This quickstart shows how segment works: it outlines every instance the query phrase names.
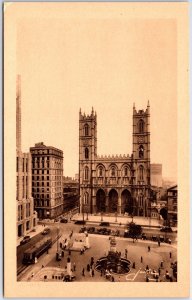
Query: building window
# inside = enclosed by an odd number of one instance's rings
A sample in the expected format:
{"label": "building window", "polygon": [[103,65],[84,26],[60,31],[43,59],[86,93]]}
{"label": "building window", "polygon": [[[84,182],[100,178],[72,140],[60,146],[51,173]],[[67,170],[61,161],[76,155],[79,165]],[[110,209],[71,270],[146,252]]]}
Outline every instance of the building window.
{"label": "building window", "polygon": [[88,180],[89,174],[89,170],[87,166],[86,166],[84,170],[85,174],[84,175],[85,180]]}
{"label": "building window", "polygon": [[115,177],[115,167],[112,167],[111,170],[111,177]]}
{"label": "building window", "polygon": [[84,196],[84,204],[87,205],[88,205],[88,193],[85,193]]}
{"label": "building window", "polygon": [[141,118],[141,120],[139,120],[139,133],[143,133],[144,131],[144,122]]}
{"label": "building window", "polygon": [[89,157],[89,149],[87,148],[85,148],[85,159],[88,159]]}
{"label": "building window", "polygon": [[103,169],[100,165],[99,170],[99,176],[102,177],[103,175]]}
{"label": "building window", "polygon": [[85,124],[84,129],[84,135],[87,136],[89,135],[89,128],[88,124]]}
{"label": "building window", "polygon": [[128,168],[126,166],[124,169],[124,176],[128,176]]}
{"label": "building window", "polygon": [[143,181],[141,180],[143,180],[144,171],[144,167],[143,166],[139,166],[139,180]]}
{"label": "building window", "polygon": [[139,158],[143,158],[144,156],[144,147],[141,145],[140,144],[139,151]]}

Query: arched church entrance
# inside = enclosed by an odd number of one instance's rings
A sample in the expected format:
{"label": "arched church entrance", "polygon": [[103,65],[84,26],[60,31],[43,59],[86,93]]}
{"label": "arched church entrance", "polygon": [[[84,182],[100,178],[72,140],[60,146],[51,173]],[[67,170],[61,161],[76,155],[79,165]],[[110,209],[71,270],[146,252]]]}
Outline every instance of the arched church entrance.
{"label": "arched church entrance", "polygon": [[113,213],[117,212],[118,200],[118,194],[116,190],[114,189],[112,189],[109,193],[109,213]]}
{"label": "arched church entrance", "polygon": [[105,212],[106,210],[106,198],[104,190],[100,189],[99,189],[96,194],[96,202],[97,212]]}
{"label": "arched church entrance", "polygon": [[121,195],[121,204],[122,210],[121,208],[122,213],[128,213],[130,216],[133,212],[133,199],[131,195],[130,191],[128,191],[127,189],[123,191]]}

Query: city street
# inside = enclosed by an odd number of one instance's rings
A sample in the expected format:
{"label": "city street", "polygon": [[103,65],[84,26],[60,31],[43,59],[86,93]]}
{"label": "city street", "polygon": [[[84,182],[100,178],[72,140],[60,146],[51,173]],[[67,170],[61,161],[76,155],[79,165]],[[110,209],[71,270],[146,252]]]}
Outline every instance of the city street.
{"label": "city street", "polygon": [[[163,262],[163,267],[161,270],[160,280],[165,282],[165,272],[166,270],[172,275],[171,263],[177,260],[176,244],[169,245],[162,242],[159,247],[157,242],[138,240],[137,242],[133,243],[132,239],[118,237],[116,238],[117,244],[117,251],[121,253],[121,257],[125,257],[125,248],[128,252],[128,258],[131,262],[131,269],[128,275],[114,275],[115,281],[146,281],[146,276],[145,269],[148,264],[149,269],[158,271],[161,262]],[[43,254],[38,260],[37,264],[29,266],[26,271],[21,274],[18,278],[18,280],[42,280],[42,272],[46,273],[46,268],[48,268],[47,272],[55,268],[59,270],[64,271],[67,265],[67,259],[69,256],[68,250],[65,250],[64,255],[60,262],[56,261],[56,252],[60,242],[69,237],[69,235],[73,230],[73,234],[78,233],[82,225],[77,225],[72,222],[67,223],[55,223],[48,225],[52,230],[51,234],[55,235],[59,226],[62,237],[53,245],[48,254]],[[109,236],[98,235],[94,234],[89,234],[90,249],[86,250],[82,256],[79,251],[71,251],[70,257],[71,261],[71,267],[75,262],[76,270],[74,273],[76,277],[76,281],[106,281],[107,279],[95,270],[94,274],[94,278],[90,276],[89,272],[87,272],[87,264],[89,264],[92,256],[95,262],[101,257],[107,255],[110,248]],[[36,241],[36,239],[40,239],[43,235],[38,235],[29,243]],[[147,234],[157,232],[159,233],[159,229],[151,230]],[[153,276],[149,276],[150,281],[154,281]],[[83,267],[85,270],[85,276],[82,276]],[[23,246],[22,247],[18,247],[21,258],[21,250]],[[150,253],[147,249],[150,244]],[[176,235],[176,233],[171,233],[171,236]],[[135,268],[133,268],[133,263],[135,263]],[[121,229],[122,233],[125,229]],[[30,276],[34,273],[33,277]],[[169,257],[171,252],[171,258]],[[42,271],[42,265],[44,266]],[[141,255],[142,257],[142,263],[141,260]],[[25,245],[26,249],[27,245]]]}

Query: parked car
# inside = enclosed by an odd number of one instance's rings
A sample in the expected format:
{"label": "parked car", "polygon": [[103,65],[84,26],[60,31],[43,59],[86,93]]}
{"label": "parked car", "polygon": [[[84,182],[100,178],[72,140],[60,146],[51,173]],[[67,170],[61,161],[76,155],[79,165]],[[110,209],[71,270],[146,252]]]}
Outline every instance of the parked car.
{"label": "parked car", "polygon": [[158,241],[157,236],[154,235],[151,237],[152,241],[157,241],[157,239]]}
{"label": "parked car", "polygon": [[128,238],[129,236],[129,232],[130,231],[126,230],[124,232],[124,237]]}
{"label": "parked car", "polygon": [[167,226],[165,226],[161,228],[160,231],[163,232],[172,232],[173,231],[171,227]]}
{"label": "parked car", "polygon": [[110,223],[108,222],[102,222],[101,221],[100,226],[110,226]]}
{"label": "parked car", "polygon": [[31,237],[29,236],[23,236],[25,237],[21,240],[20,245],[21,245],[25,244],[31,240]]}
{"label": "parked car", "polygon": [[82,220],[78,220],[74,222],[74,224],[83,225],[87,224],[85,223],[87,222]]}
{"label": "parked car", "polygon": [[67,218],[63,218],[59,221],[62,223],[68,223],[68,219]]}
{"label": "parked car", "polygon": [[120,231],[118,230],[111,230],[111,236],[120,236]]}
{"label": "parked car", "polygon": [[87,229],[86,227],[82,227],[79,231],[79,233],[83,233],[88,230]]}
{"label": "parked car", "polygon": [[88,227],[87,230],[88,233],[94,233],[95,231],[95,227]]}
{"label": "parked car", "polygon": [[45,235],[51,232],[50,228],[46,227],[48,228],[45,228],[42,232],[43,235]]}
{"label": "parked car", "polygon": [[171,244],[171,242],[172,242],[170,238],[165,238],[164,241],[166,243]]}
{"label": "parked car", "polygon": [[141,238],[141,239],[146,240],[147,240],[147,237],[145,233],[142,233]]}
{"label": "parked car", "polygon": [[161,234],[159,237],[159,241],[162,242],[166,241],[165,240],[163,236]]}

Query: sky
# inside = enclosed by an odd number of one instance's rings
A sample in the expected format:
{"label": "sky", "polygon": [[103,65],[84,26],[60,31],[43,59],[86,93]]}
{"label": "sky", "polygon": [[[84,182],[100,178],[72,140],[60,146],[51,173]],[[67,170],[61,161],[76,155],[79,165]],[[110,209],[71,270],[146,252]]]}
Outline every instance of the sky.
{"label": "sky", "polygon": [[22,150],[27,153],[30,147],[39,142],[61,149],[64,153],[64,175],[74,177],[78,170],[78,146],[79,108],[87,114],[91,113],[92,105],[97,114],[97,126],[98,154],[132,154],[132,120],[133,102],[137,109],[146,109],[148,100],[150,101],[151,163],[161,163],[163,167],[163,177],[168,177],[176,180],[177,172],[177,25],[175,19],[149,18],[134,18],[122,13],[98,15],[94,10],[89,10],[89,13],[81,13],[71,12],[67,15],[46,10],[41,13],[35,13],[29,18],[20,18],[17,27],[17,73],[21,75],[22,127]]}

